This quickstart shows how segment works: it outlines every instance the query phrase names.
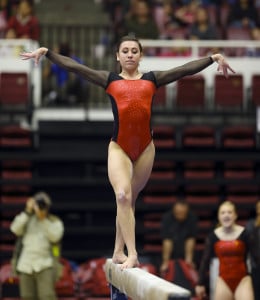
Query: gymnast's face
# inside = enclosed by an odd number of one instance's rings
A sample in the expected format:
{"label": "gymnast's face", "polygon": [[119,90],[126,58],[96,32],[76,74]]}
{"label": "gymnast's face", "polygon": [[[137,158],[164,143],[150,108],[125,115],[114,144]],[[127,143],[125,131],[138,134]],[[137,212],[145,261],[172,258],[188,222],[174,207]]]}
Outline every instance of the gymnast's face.
{"label": "gymnast's face", "polygon": [[122,42],[117,53],[117,59],[120,63],[122,70],[128,71],[132,71],[137,70],[142,54],[139,47],[138,43],[134,41],[125,41],[123,42]]}
{"label": "gymnast's face", "polygon": [[226,203],[221,205],[218,212],[218,217],[220,225],[226,228],[231,227],[235,222],[237,218],[237,215],[235,209],[233,205],[228,203]]}

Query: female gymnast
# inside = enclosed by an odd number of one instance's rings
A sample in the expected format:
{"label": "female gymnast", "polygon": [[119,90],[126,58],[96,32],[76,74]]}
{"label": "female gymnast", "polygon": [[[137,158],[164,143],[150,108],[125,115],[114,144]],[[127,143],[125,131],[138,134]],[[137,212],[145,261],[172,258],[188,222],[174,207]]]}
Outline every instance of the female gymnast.
{"label": "female gymnast", "polygon": [[[221,54],[217,54],[189,62],[181,66],[172,68],[166,71],[152,71],[145,73],[139,72],[139,63],[142,57],[142,46],[137,38],[130,36],[124,36],[117,45],[116,58],[121,67],[121,73],[93,69],[78,63],[72,59],[56,53],[44,47],[39,48],[34,51],[21,54],[22,59],[34,59],[36,66],[42,56],[46,56],[49,60],[69,71],[77,73],[89,81],[104,88],[111,101],[114,118],[114,132],[108,147],[108,176],[115,195],[117,206],[115,246],[113,256],[113,262],[121,264],[121,269],[129,268],[139,265],[135,239],[135,202],[139,193],[144,187],[149,178],[152,168],[155,154],[155,150],[150,125],[152,100],[157,88],[179,79],[185,76],[197,73],[216,62],[218,63],[218,70],[228,77],[228,71],[234,72],[225,59]],[[123,252],[126,245],[127,255]]]}
{"label": "female gymnast", "polygon": [[219,225],[207,238],[204,252],[199,271],[199,282],[195,289],[199,299],[204,299],[206,296],[205,284],[207,271],[209,266],[210,259],[216,256],[219,260],[219,274],[216,280],[214,295],[214,300],[243,300],[245,299],[250,300],[254,299],[252,283],[251,278],[248,273],[246,261],[249,251],[249,239],[244,227],[236,224],[237,215],[235,205],[229,201],[225,201],[219,206],[218,215]]}

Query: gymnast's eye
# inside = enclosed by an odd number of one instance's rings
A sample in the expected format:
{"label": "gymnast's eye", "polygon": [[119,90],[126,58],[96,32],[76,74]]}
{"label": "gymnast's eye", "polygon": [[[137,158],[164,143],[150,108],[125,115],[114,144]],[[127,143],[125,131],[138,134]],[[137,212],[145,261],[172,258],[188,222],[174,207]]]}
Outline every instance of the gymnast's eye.
{"label": "gymnast's eye", "polygon": [[121,50],[123,51],[122,52],[125,54],[129,51],[127,50],[129,49],[125,48]]}
{"label": "gymnast's eye", "polygon": [[137,54],[138,53],[138,49],[136,48],[129,49],[127,48],[123,48],[122,51],[123,54],[126,54],[130,52],[133,54]]}

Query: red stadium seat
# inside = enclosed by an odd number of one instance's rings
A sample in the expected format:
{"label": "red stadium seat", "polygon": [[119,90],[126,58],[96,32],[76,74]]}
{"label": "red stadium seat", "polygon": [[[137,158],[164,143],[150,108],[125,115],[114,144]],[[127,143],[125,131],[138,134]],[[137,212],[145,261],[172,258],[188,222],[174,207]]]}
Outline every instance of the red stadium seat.
{"label": "red stadium seat", "polygon": [[17,205],[25,204],[28,199],[28,197],[24,196],[9,196],[5,195],[7,196],[1,196],[0,198],[0,202],[4,204],[19,204]]}
{"label": "red stadium seat", "polygon": [[188,76],[181,79],[177,81],[176,88],[176,106],[181,109],[190,108],[194,109],[195,108],[204,108],[205,102],[205,81],[204,77],[197,75],[195,76]]}
{"label": "red stadium seat", "polygon": [[16,116],[22,116],[28,119],[31,117],[32,105],[33,107],[32,98],[32,90],[28,74],[24,72],[2,72],[0,75],[0,114],[7,116],[10,120],[14,120]]}
{"label": "red stadium seat", "polygon": [[244,96],[244,92],[243,77],[240,73],[235,75],[229,75],[229,78],[226,78],[222,75],[215,75],[214,84],[214,104],[217,109],[219,108],[224,109],[230,108],[232,109],[236,108],[237,109],[241,109],[243,108]]}
{"label": "red stadium seat", "polygon": [[28,105],[30,100],[30,90],[28,74],[23,72],[15,73],[11,73],[3,72],[1,73],[0,74],[0,104],[15,105]]}
{"label": "red stadium seat", "polygon": [[214,178],[215,174],[215,163],[211,161],[189,161],[185,163],[184,164],[184,176],[185,178],[194,179],[207,179]]}
{"label": "red stadium seat", "polygon": [[31,187],[27,185],[17,184],[18,185],[10,184],[6,184],[2,186],[2,190],[3,194],[10,194],[14,195],[21,194],[19,195],[24,194],[28,195],[31,191]]}
{"label": "red stadium seat", "polygon": [[[3,220],[1,222],[0,220],[1,236],[1,243],[6,242],[10,242],[14,243],[15,239],[15,236],[10,230],[11,221]],[[1,200],[0,202],[1,204]]]}
{"label": "red stadium seat", "polygon": [[210,205],[214,206],[218,205],[219,201],[219,196],[217,195],[195,195],[189,194],[186,196],[186,200],[192,207],[196,207],[196,206],[200,207],[205,207],[205,205]]}
{"label": "red stadium seat", "polygon": [[18,170],[20,171],[7,170],[3,170],[2,173],[2,178],[5,179],[15,179],[13,180],[22,179],[31,179],[32,177],[32,172],[30,171],[22,171]]}
{"label": "red stadium seat", "polygon": [[160,212],[156,212],[152,213],[146,213],[143,218],[148,221],[151,220],[157,221],[161,220],[162,216],[162,213]]}
{"label": "red stadium seat", "polygon": [[237,202],[251,205],[252,203],[256,203],[256,202],[258,198],[259,189],[258,185],[228,185],[226,188],[226,195],[227,199],[233,201]]}
{"label": "red stadium seat", "polygon": [[148,243],[143,246],[143,250],[147,253],[156,253],[160,254],[162,251],[162,245],[148,244]]}
{"label": "red stadium seat", "polygon": [[155,204],[171,204],[175,203],[177,198],[174,196],[145,196],[143,197],[143,201],[144,203]]}
{"label": "red stadium seat", "polygon": [[[203,199],[205,199],[210,196],[213,201],[215,201],[217,199],[211,196],[218,196],[219,194],[219,187],[215,185],[197,185],[193,184],[195,185],[190,185],[186,186],[185,191],[186,197],[194,196],[199,197],[207,197]],[[206,205],[206,201],[204,200],[205,202]],[[215,200],[213,200],[214,198]]]}
{"label": "red stadium seat", "polygon": [[228,201],[230,201],[236,204],[237,205],[245,205],[253,207],[255,205],[259,198],[258,195],[230,195],[225,199]]}
{"label": "red stadium seat", "polygon": [[216,146],[215,129],[212,127],[208,125],[191,125],[184,127],[183,131],[182,138],[183,147],[214,147]]}
{"label": "red stadium seat", "polygon": [[198,223],[199,230],[205,231],[209,232],[212,228],[213,226],[211,225],[213,225],[211,220],[199,220]]}
{"label": "red stadium seat", "polygon": [[155,125],[153,129],[153,135],[154,143],[157,148],[174,148],[176,144],[175,139],[175,130],[172,126],[166,125]]}
{"label": "red stadium seat", "polygon": [[5,160],[1,162],[2,168],[5,169],[19,170],[30,169],[32,167],[32,163],[31,161],[23,160]]}
{"label": "red stadium seat", "polygon": [[255,74],[252,76],[251,85],[251,96],[252,102],[254,106],[260,106],[260,74]]}
{"label": "red stadium seat", "polygon": [[223,128],[222,133],[222,146],[225,148],[254,148],[256,144],[255,128],[252,126],[232,125],[234,126],[228,126]]}
{"label": "red stadium seat", "polygon": [[160,229],[161,223],[160,221],[144,221],[143,225],[144,225],[145,228],[152,229]]}
{"label": "red stadium seat", "polygon": [[174,179],[176,176],[175,167],[175,163],[171,161],[157,161],[157,159],[154,163],[153,169],[151,174],[150,179]]}
{"label": "red stadium seat", "polygon": [[0,127],[0,147],[17,148],[27,148],[32,146],[32,138],[30,130],[24,129],[17,125],[8,125]]}
{"label": "red stadium seat", "polygon": [[[165,185],[165,183],[159,184],[161,183],[148,182],[148,183],[144,189],[143,192],[143,197],[161,197],[169,198],[176,194],[178,188],[175,184]],[[145,199],[149,202],[150,201],[154,202],[153,201],[153,200],[148,198],[149,199]]]}
{"label": "red stadium seat", "polygon": [[251,179],[255,177],[254,163],[251,161],[228,161],[224,163],[224,178],[233,179]]}

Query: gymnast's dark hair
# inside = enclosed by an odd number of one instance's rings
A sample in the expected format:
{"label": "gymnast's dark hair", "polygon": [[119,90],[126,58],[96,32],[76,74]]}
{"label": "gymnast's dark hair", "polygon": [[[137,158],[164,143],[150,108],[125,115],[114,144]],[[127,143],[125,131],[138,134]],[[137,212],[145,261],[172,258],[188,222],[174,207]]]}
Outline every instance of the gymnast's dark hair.
{"label": "gymnast's dark hair", "polygon": [[120,46],[123,42],[128,41],[133,41],[137,43],[139,47],[140,52],[143,52],[143,48],[140,42],[135,36],[134,34],[128,34],[130,35],[123,36],[118,42],[116,46],[116,49],[118,53],[119,51]]}

